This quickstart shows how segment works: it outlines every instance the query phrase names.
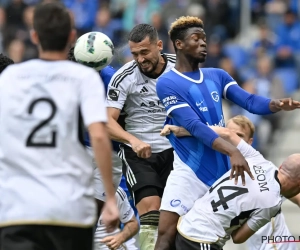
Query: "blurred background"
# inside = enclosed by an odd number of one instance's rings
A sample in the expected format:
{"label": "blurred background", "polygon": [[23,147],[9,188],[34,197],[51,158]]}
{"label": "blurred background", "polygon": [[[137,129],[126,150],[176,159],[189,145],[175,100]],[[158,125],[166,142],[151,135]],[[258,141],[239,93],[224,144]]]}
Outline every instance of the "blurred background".
{"label": "blurred background", "polygon": [[[207,61],[201,67],[215,67],[224,69],[237,81],[240,86],[249,92],[272,98],[290,97],[300,100],[299,88],[300,62],[300,0],[61,0],[74,16],[75,24],[79,36],[90,31],[100,31],[109,36],[117,49],[117,56],[111,65],[118,68],[131,59],[131,55],[126,44],[127,38],[126,34],[138,23],[148,23],[155,26],[164,45],[164,53],[175,53],[168,37],[168,28],[175,19],[183,15],[198,16],[204,21],[205,31],[207,35],[208,51]],[[300,148],[297,142],[300,141],[300,112],[282,113],[270,116],[259,116],[248,113],[230,102],[224,101],[224,110],[226,119],[238,114],[246,115],[253,121],[257,128],[254,146],[279,166],[281,162],[287,155],[297,152]],[[29,34],[32,24],[34,6],[40,0],[0,0],[0,51],[10,57],[16,62],[20,62],[37,57],[37,50],[30,41]],[[287,201],[284,207],[287,222],[293,235],[300,235],[298,208]],[[234,247],[230,244],[224,249],[246,249],[246,246]]]}

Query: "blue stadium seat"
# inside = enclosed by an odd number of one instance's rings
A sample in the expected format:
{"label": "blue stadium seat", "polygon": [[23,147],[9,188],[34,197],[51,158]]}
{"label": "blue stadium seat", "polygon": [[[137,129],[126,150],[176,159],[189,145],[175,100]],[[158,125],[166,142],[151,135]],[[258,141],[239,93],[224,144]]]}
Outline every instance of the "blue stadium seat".
{"label": "blue stadium seat", "polygon": [[274,72],[275,76],[276,76],[282,81],[284,89],[286,94],[291,94],[295,92],[298,89],[299,85],[297,71],[293,68],[283,68],[279,69],[276,69]]}
{"label": "blue stadium seat", "polygon": [[239,69],[247,65],[248,63],[248,59],[250,58],[246,50],[241,46],[237,44],[227,44],[229,45],[224,45],[223,50],[224,54],[232,60],[234,65],[236,69]]}

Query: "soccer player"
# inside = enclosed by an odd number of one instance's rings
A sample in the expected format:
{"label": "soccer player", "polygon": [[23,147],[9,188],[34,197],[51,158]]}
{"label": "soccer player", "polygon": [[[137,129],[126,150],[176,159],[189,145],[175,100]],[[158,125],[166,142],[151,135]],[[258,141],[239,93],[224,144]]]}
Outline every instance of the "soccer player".
{"label": "soccer player", "polygon": [[[118,223],[119,214],[116,206],[115,191],[112,182],[111,157],[111,146],[106,129],[106,109],[104,99],[104,89],[98,74],[93,70],[66,60],[69,47],[75,37],[75,32],[72,28],[70,16],[65,7],[59,3],[45,3],[37,6],[34,13],[33,28],[31,35],[32,40],[39,48],[39,58],[8,67],[1,75],[0,80],[0,187],[1,193],[0,206],[1,250],[21,249],[26,250],[37,249],[93,249],[93,227],[96,221],[96,206],[93,195],[93,171],[90,159],[83,146],[82,129],[82,123],[88,128],[95,154],[96,161],[103,177],[106,194],[106,205],[103,210],[103,221],[109,231],[113,231]],[[80,122],[81,113],[84,123]]]}
{"label": "soccer player", "polygon": [[0,57],[0,75],[9,65],[14,64],[14,61],[8,57],[4,55],[1,52]]}
{"label": "soccer player", "polygon": [[[300,107],[300,103],[289,98],[278,100],[273,100],[250,94],[241,89],[232,77],[226,72],[220,69],[210,68],[199,69],[198,65],[206,60],[206,37],[201,19],[194,17],[181,17],[172,24],[169,33],[176,52],[176,64],[174,68],[160,77],[156,85],[157,93],[166,108],[168,117],[166,123],[182,126],[190,132],[193,137],[178,138],[171,134],[168,138],[174,149],[174,169],[169,176],[161,203],[161,213],[159,225],[159,234],[155,250],[163,250],[170,249],[176,234],[176,225],[179,217],[187,212],[198,198],[202,196],[214,182],[231,168],[231,177],[235,173],[235,182],[240,174],[245,185],[244,170],[253,177],[244,158],[238,150],[220,137],[206,125],[225,126],[222,108],[221,98],[229,99],[250,112],[263,115],[270,114],[282,110],[292,110]],[[228,160],[230,156],[230,165]]]}
{"label": "soccer player", "polygon": [[[165,109],[157,96],[155,86],[159,76],[173,68],[176,58],[172,55],[161,54],[163,47],[162,41],[158,37],[157,31],[153,26],[146,24],[139,24],[133,28],[129,35],[129,46],[134,59],[126,64],[118,70],[111,80],[109,85],[107,99],[109,122],[108,121],[109,132],[112,139],[123,143],[121,146],[120,154],[123,161],[123,174],[126,178],[128,189],[130,190],[140,217],[140,230],[139,234],[140,238],[141,250],[149,250],[153,249],[156,241],[160,202],[168,175],[173,167],[173,150],[169,142],[166,138],[160,136],[159,133],[164,123],[166,114]],[[117,121],[122,110],[126,114],[125,123],[125,130],[119,125]]]}
{"label": "soccer player", "polygon": [[[296,244],[294,243],[277,244],[275,243],[270,244],[266,241],[262,241],[262,236],[266,237],[269,236],[270,238],[278,236],[290,236],[291,234],[285,222],[283,214],[279,213],[276,217],[272,218],[271,221],[261,228],[252,236],[247,240],[247,243],[249,250],[255,250],[259,249],[264,250],[271,250],[275,249],[282,250],[296,250]],[[228,120],[226,127],[231,131],[235,133],[247,143],[251,145],[253,141],[253,137],[255,130],[254,124],[245,116],[238,115]],[[161,135],[164,136],[169,135],[171,131],[175,136],[179,137],[186,136],[191,136],[184,128],[171,125],[166,125],[161,132]],[[300,207],[300,193],[294,197],[289,199],[293,202]]]}
{"label": "soccer player", "polygon": [[225,128],[215,127],[214,130],[238,148],[248,161],[251,170],[255,176],[255,180],[251,181],[246,175],[246,186],[239,182],[236,186],[230,178],[230,170],[216,181],[206,194],[201,198],[197,200],[191,210],[185,215],[181,217],[178,223],[178,232],[176,240],[176,250],[195,249],[205,249],[218,250],[222,248],[231,235],[234,243],[239,244],[243,243],[259,229],[267,223],[281,211],[282,197],[291,198],[300,193],[300,154],[294,154],[289,156],[282,164],[278,171],[273,163],[265,159],[262,155],[243,140],[235,133]]}
{"label": "soccer player", "polygon": [[94,244],[95,250],[106,250],[111,249],[126,250],[124,249],[133,250],[139,250],[134,244],[136,242],[132,242],[133,239],[131,239],[138,231],[139,226],[137,221],[133,210],[127,198],[127,196],[123,189],[119,187],[117,190],[116,195],[117,205],[119,210],[120,216],[120,222],[124,224],[123,230],[117,229],[113,232],[108,234],[106,231],[105,227],[102,223],[102,219],[100,215],[95,234]]}

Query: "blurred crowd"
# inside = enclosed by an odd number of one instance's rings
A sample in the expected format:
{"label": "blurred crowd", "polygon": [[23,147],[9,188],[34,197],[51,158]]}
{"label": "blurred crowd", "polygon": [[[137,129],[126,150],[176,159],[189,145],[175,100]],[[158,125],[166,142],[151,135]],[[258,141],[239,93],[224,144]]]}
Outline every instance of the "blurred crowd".
{"label": "blurred crowd", "polygon": [[[225,70],[247,91],[272,98],[285,97],[292,95],[299,87],[300,49],[300,23],[299,19],[300,7],[297,0],[164,0],[61,0],[69,9],[74,17],[75,25],[79,35],[93,30],[103,32],[111,38],[117,50],[117,56],[113,63],[113,67],[119,67],[126,62],[132,59],[126,44],[126,35],[137,23],[149,23],[157,28],[160,38],[164,43],[164,53],[175,53],[168,37],[168,29],[171,23],[178,17],[184,15],[199,16],[204,22],[208,45],[208,57],[203,67],[219,67]],[[30,41],[29,34],[32,24],[34,5],[42,0],[0,0],[0,50],[17,62],[23,61],[37,57],[37,51]],[[272,135],[280,125],[280,115],[262,117],[250,114],[242,110],[231,103],[226,103],[229,117],[238,114],[248,115],[257,127],[259,140],[256,140],[256,147],[263,151],[272,140]],[[240,14],[243,7],[243,1],[249,1],[251,21],[247,27],[241,27],[241,19],[246,17]]]}

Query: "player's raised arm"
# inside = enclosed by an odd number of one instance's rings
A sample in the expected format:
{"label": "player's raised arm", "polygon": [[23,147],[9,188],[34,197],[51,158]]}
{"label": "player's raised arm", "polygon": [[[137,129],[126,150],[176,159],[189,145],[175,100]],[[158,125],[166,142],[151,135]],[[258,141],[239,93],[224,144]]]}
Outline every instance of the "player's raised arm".
{"label": "player's raised arm", "polygon": [[292,99],[293,98],[271,99],[253,94],[247,92],[238,85],[228,73],[223,70],[219,70],[219,76],[222,80],[223,86],[223,97],[230,100],[241,107],[245,109],[251,113],[262,115],[266,115],[275,113],[282,110],[287,111],[295,110],[300,108],[300,102]]}
{"label": "player's raised arm", "polygon": [[187,130],[190,134],[209,147],[230,157],[232,170],[231,175],[231,179],[235,172],[235,182],[237,183],[238,178],[241,174],[243,185],[245,181],[244,171],[246,171],[252,179],[254,179],[253,175],[252,175],[247,162],[237,148],[231,144],[220,137],[209,127],[205,124],[201,122],[198,116],[186,101],[182,101],[180,95],[176,91],[172,89],[172,84],[174,87],[174,83],[170,80],[162,77],[158,80],[156,88],[158,96],[163,103],[167,111],[167,114],[173,118],[178,124]]}
{"label": "player's raised arm", "polygon": [[97,73],[92,70],[88,81],[83,83],[80,90],[81,110],[85,125],[88,129],[95,158],[98,167],[101,173],[103,179],[106,195],[106,203],[102,214],[103,216],[103,220],[109,231],[114,230],[117,225],[118,219],[118,211],[116,206],[115,193],[115,189],[113,185],[112,174],[112,152],[111,143],[106,129],[107,115],[105,104],[105,96],[103,84],[100,79]]}

